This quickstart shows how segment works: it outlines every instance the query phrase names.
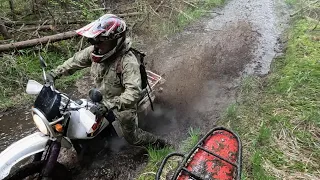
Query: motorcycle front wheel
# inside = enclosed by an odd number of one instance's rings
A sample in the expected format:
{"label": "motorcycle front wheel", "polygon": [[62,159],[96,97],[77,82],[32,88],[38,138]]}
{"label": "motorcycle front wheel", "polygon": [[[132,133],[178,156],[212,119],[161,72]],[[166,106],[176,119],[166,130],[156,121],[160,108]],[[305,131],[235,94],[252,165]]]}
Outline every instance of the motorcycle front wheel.
{"label": "motorcycle front wheel", "polygon": [[[31,163],[20,168],[6,177],[4,180],[24,180],[22,179],[34,180],[38,179],[39,175],[40,174],[45,163],[45,161],[37,161],[32,163]],[[52,177],[48,178],[51,180],[71,180],[71,177],[69,172],[64,165],[61,164],[57,162],[52,173]]]}

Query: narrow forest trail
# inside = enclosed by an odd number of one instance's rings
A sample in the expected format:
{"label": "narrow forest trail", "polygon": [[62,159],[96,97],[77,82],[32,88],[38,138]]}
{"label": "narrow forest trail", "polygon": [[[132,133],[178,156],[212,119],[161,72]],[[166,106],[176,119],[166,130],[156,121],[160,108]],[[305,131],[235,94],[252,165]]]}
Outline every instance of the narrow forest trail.
{"label": "narrow forest trail", "polygon": [[[142,128],[170,139],[174,142],[180,142],[186,137],[189,127],[200,128],[202,132],[206,132],[214,126],[217,120],[229,105],[235,101],[236,90],[242,77],[248,74],[264,75],[268,73],[272,59],[281,51],[280,37],[287,25],[288,15],[286,8],[282,1],[272,0],[230,0],[222,9],[215,9],[215,13],[201,19],[188,27],[182,32],[164,41],[150,47],[147,58],[151,69],[165,77],[166,81],[162,86],[163,91],[158,94],[155,110],[142,121]],[[76,173],[76,179],[132,179],[147,160],[146,152],[142,149],[131,147],[123,140],[117,140],[110,143],[114,150],[98,156],[91,165]],[[0,151],[14,141],[23,137],[35,130],[31,121],[27,121],[31,116],[22,110],[9,115],[2,115],[0,123],[1,138],[0,143]],[[84,89],[82,85],[87,84],[85,79],[76,83],[81,87],[80,92]]]}

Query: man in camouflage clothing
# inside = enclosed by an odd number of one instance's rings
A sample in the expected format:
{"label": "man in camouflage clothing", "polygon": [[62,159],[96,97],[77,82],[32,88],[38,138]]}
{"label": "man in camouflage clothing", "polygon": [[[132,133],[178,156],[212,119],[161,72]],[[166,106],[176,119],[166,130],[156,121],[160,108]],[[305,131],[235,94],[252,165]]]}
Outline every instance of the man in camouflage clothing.
{"label": "man in camouflage clothing", "polygon": [[[107,14],[97,20],[78,30],[77,33],[82,36],[89,38],[88,40],[92,45],[79,52],[75,53],[73,57],[69,59],[48,74],[48,78],[53,80],[64,75],[71,75],[76,71],[91,66],[91,74],[94,79],[96,87],[100,90],[103,96],[103,102],[92,108],[91,111],[95,114],[100,115],[104,115],[111,109],[115,117],[120,123],[125,138],[130,144],[137,145],[153,145],[160,148],[167,145],[167,141],[153,135],[137,127],[136,122],[137,118],[137,104],[141,97],[142,92],[141,85],[141,77],[138,60],[130,50],[131,43],[129,38],[126,38],[126,23],[115,15]],[[118,61],[122,70],[121,77],[118,76],[117,71]]]}

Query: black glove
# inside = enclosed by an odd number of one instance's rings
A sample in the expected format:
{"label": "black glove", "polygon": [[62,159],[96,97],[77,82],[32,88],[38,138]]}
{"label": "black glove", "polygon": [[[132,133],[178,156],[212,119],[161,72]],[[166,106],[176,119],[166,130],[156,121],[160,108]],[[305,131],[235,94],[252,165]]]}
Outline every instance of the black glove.
{"label": "black glove", "polygon": [[47,82],[51,83],[49,84],[54,84],[56,77],[51,73],[46,73],[46,78]]}
{"label": "black glove", "polygon": [[97,116],[104,116],[106,114],[107,110],[107,108],[102,104],[99,103],[95,105],[90,108],[90,111]]}

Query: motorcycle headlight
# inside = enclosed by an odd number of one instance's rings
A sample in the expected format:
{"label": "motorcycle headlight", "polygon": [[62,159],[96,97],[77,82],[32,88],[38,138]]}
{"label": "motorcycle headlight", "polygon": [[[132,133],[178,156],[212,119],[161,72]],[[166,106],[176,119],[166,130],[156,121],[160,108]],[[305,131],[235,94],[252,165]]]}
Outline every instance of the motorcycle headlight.
{"label": "motorcycle headlight", "polygon": [[37,127],[40,131],[41,132],[46,135],[48,135],[48,130],[46,125],[42,119],[38,114],[33,114],[33,119]]}

